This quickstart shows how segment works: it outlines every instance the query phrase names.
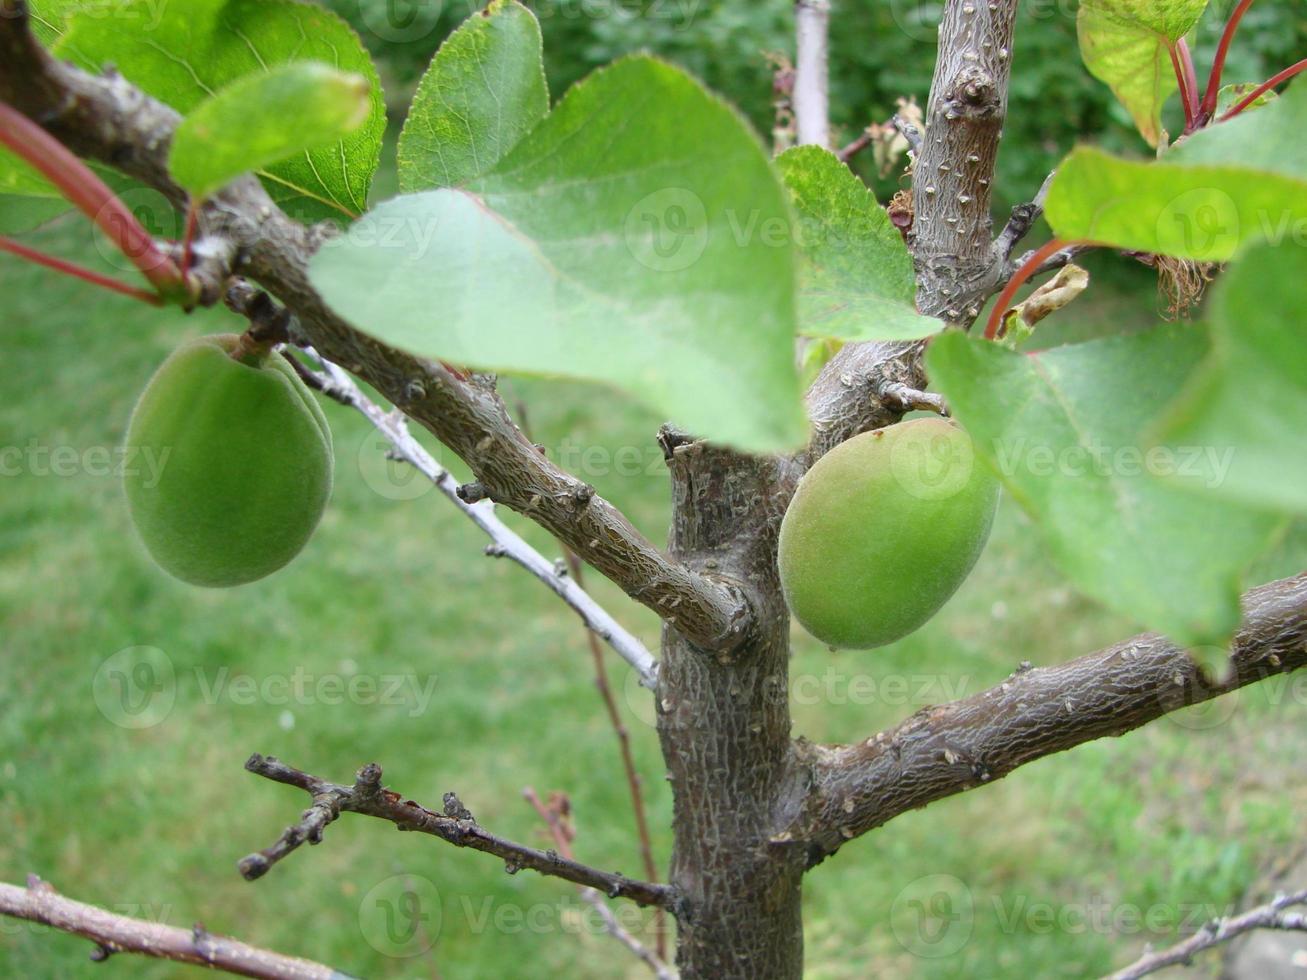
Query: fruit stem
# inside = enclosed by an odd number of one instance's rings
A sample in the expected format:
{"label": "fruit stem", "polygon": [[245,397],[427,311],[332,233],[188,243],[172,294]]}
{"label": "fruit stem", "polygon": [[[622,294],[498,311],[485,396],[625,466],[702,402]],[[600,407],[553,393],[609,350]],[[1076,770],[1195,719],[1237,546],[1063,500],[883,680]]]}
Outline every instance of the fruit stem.
{"label": "fruit stem", "polygon": [[1201,106],[1201,117],[1204,121],[1210,118],[1215,112],[1219,95],[1220,83],[1225,63],[1231,43],[1244,14],[1252,4],[1254,0],[1240,0],[1228,20],[1222,33],[1214,59],[1206,90]]}
{"label": "fruit stem", "polygon": [[0,251],[8,252],[35,263],[74,277],[95,285],[142,301],[155,306],[163,305],[163,298],[157,293],[139,289],[117,281],[75,264],[28,247],[12,239],[0,235]]}
{"label": "fruit stem", "polygon": [[1307,69],[1307,59],[1303,59],[1295,64],[1286,68],[1260,85],[1236,104],[1219,118],[1217,122],[1223,122],[1239,114],[1269,90]]}
{"label": "fruit stem", "polygon": [[1034,251],[1031,255],[1014,273],[997,298],[989,316],[984,334],[985,339],[992,340],[996,339],[1005,314],[1015,295],[1022,285],[1037,272],[1042,264],[1060,250],[1075,245],[1096,247],[1099,243],[1088,241],[1066,241],[1054,238]]}
{"label": "fruit stem", "polygon": [[40,171],[74,205],[95,223],[164,297],[185,293],[184,281],[179,269],[155,244],[152,238],[126,206],[90,168],[46,131],[9,105],[0,101],[0,142]]}

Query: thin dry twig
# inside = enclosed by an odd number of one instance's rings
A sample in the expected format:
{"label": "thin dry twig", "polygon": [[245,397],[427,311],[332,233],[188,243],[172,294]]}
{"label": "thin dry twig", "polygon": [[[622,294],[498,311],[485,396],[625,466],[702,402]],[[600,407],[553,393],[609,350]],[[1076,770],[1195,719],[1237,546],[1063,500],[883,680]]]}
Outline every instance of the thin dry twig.
{"label": "thin dry twig", "polygon": [[100,962],[119,952],[207,967],[234,975],[272,980],[346,980],[347,975],[319,963],[258,948],[232,938],[211,934],[199,923],[189,930],[125,916],[62,896],[50,884],[30,874],[26,888],[0,882],[0,914],[37,923],[91,940],[95,945],[90,958]]}
{"label": "thin dry twig", "polygon": [[1307,932],[1307,913],[1288,911],[1291,907],[1307,905],[1307,888],[1292,893],[1277,895],[1273,900],[1239,915],[1213,919],[1188,938],[1160,951],[1148,952],[1129,965],[1103,978],[1103,980],[1134,980],[1175,965],[1188,965],[1196,954],[1228,942],[1248,932],[1265,929]]}
{"label": "thin dry twig", "polygon": [[481,827],[454,793],[445,793],[443,813],[438,813],[381,786],[382,768],[374,762],[358,770],[353,786],[332,783],[287,765],[274,758],[254,754],[244,768],[273,781],[296,787],[311,795],[312,805],[270,847],[247,856],[238,865],[247,881],[262,877],[271,867],[305,843],[320,844],[325,828],[343,812],[354,812],[389,821],[402,830],[432,835],[456,846],[482,851],[502,859],[511,874],[526,869],[598,889],[605,895],[630,899],[640,905],[670,907],[676,895],[670,886],[637,880],[581,864],[554,851],[542,851],[498,837]]}
{"label": "thin dry twig", "polygon": [[[607,932],[650,968],[657,980],[675,980],[676,974],[664,962],[663,954],[651,951],[637,939],[619,922],[600,893],[591,887],[580,886],[581,898],[596,910]],[[572,843],[575,837],[575,829],[570,821],[571,803],[565,794],[553,794],[548,804],[543,803],[533,788],[525,787],[522,794],[545,822],[559,851],[567,858],[573,858]],[[661,930],[662,918],[654,925]]]}

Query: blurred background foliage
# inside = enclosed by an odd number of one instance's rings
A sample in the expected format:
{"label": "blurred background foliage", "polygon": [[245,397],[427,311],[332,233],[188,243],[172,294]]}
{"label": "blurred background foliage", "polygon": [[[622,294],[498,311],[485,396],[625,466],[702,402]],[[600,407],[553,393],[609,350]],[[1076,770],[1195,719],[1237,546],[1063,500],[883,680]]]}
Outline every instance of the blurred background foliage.
{"label": "blurred background foliage", "polygon": [[[554,99],[596,67],[636,50],[650,50],[688,69],[739,107],[762,134],[773,127],[771,53],[793,58],[793,4],[787,0],[525,0],[542,23],[546,68]],[[1021,0],[1008,115],[996,189],[996,208],[1004,209],[1030,196],[1052,167],[1079,140],[1090,139],[1115,150],[1146,150],[1108,88],[1089,75],[1079,59],[1075,24],[1076,0]],[[899,97],[913,97],[924,106],[930,85],[942,0],[831,0],[831,114],[836,142],[852,140],[866,124],[888,120]],[[401,117],[414,87],[442,39],[481,4],[466,0],[324,0],[357,28],[380,64],[392,111]],[[1225,81],[1260,81],[1301,57],[1307,42],[1307,8],[1298,0],[1263,0],[1248,10],[1227,63]],[[1200,75],[1204,77],[1233,0],[1213,0],[1191,43]],[[895,176],[874,183],[883,200],[897,188]],[[1168,118],[1172,132],[1179,131],[1180,109],[1173,98]],[[864,157],[857,164],[869,178],[870,160]]]}

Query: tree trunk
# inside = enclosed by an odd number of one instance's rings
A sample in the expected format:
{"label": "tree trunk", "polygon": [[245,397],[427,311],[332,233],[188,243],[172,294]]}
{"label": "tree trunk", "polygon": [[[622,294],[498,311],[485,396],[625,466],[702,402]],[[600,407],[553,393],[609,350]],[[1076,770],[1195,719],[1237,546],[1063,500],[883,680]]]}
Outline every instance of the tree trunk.
{"label": "tree trunk", "polygon": [[801,978],[803,962],[801,882],[805,864],[800,849],[770,840],[787,822],[800,797],[804,778],[792,761],[788,696],[789,619],[779,585],[775,559],[776,537],[784,507],[776,505],[780,460],[745,458],[665,430],[662,439],[672,476],[674,521],[669,541],[673,555],[745,592],[755,613],[756,626],[746,640],[726,655],[704,652],[682,639],[671,624],[664,629],[658,696],[658,731],[674,794],[674,845],[669,881],[681,891],[677,962],[683,979]]}

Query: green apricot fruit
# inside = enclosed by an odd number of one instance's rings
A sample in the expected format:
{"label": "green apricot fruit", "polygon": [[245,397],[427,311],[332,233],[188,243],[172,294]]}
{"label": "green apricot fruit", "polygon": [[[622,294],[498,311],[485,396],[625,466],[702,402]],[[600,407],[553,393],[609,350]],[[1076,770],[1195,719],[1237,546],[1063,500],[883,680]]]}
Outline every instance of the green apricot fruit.
{"label": "green apricot fruit", "polygon": [[187,342],[165,360],[142,392],[129,423],[126,439],[125,490],[131,518],[149,553],[163,569],[183,581],[200,586],[229,587],[257,580],[285,566],[301,551],[321,519],[331,491],[333,470],[332,438],[324,414],[309,390],[281,355],[266,353],[234,359],[238,336],[218,334]]}
{"label": "green apricot fruit", "polygon": [[783,519],[779,540],[779,571],[786,599],[793,616],[813,635],[831,646],[864,649],[891,643],[918,629],[946,603],[974,567],[988,538],[999,497],[999,486],[993,475],[976,460],[969,436],[953,421],[934,417],[903,422],[856,436],[827,453],[803,477]]}

